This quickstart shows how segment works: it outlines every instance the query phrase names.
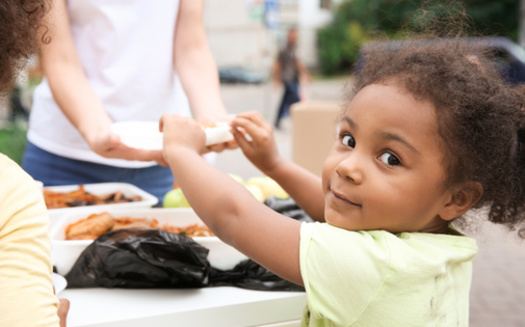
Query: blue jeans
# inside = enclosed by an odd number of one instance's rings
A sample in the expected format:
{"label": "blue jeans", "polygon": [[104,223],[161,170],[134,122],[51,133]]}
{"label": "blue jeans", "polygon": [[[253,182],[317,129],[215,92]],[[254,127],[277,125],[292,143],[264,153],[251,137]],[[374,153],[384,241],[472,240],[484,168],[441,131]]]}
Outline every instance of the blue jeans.
{"label": "blue jeans", "polygon": [[300,101],[299,92],[299,84],[294,82],[284,82],[284,93],[280,104],[279,109],[274,126],[279,129],[281,119],[289,115],[290,106],[296,102]]}
{"label": "blue jeans", "polygon": [[157,197],[161,203],[164,195],[173,187],[174,178],[169,167],[155,166],[144,168],[122,168],[67,158],[50,153],[39,148],[31,143],[28,143],[25,151],[22,168],[36,180],[43,182],[45,186],[97,183],[120,182],[132,184],[149,193]]}

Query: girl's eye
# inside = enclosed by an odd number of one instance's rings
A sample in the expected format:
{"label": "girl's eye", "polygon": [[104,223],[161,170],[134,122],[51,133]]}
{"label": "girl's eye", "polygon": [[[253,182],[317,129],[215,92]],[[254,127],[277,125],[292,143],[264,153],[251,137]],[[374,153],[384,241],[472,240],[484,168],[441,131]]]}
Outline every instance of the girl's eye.
{"label": "girl's eye", "polygon": [[401,165],[401,163],[399,159],[394,155],[388,152],[384,152],[380,157],[380,160],[384,163],[390,166],[396,166]]}
{"label": "girl's eye", "polygon": [[350,147],[353,148],[355,147],[355,142],[354,138],[350,135],[348,134],[344,134],[346,135],[343,135],[341,140],[342,144]]}

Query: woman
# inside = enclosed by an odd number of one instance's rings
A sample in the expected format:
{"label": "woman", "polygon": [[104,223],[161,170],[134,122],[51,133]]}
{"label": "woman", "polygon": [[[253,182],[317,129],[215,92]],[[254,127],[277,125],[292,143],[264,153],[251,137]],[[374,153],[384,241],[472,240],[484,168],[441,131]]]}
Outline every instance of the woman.
{"label": "woman", "polygon": [[[173,187],[173,178],[163,159],[160,151],[134,149],[124,145],[110,129],[113,122],[124,121],[158,121],[163,113],[176,113],[204,120],[225,120],[227,113],[220,95],[218,72],[207,42],[202,20],[203,0],[173,0],[155,3],[145,0],[122,1],[53,0],[53,8],[48,17],[48,24],[54,28],[48,31],[54,42],[41,45],[41,61],[45,78],[35,91],[28,132],[29,142],[22,167],[45,185],[56,185],[107,182],[125,182],[133,184],[160,198]],[[225,148],[224,144],[212,148],[217,152]]]}

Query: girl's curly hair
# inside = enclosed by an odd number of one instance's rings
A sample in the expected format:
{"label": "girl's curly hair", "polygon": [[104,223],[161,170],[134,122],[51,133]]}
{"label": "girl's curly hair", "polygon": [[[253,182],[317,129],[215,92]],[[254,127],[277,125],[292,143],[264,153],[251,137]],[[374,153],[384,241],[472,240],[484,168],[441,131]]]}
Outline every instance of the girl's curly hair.
{"label": "girl's curly hair", "polygon": [[353,88],[349,94],[349,100],[365,86],[376,83],[393,82],[405,89],[418,99],[429,101],[435,108],[438,122],[438,127],[445,155],[444,163],[448,174],[447,186],[467,181],[477,181],[483,186],[484,192],[476,207],[489,207],[489,220],[514,228],[525,219],[525,99],[523,91],[518,87],[512,86],[502,75],[488,45],[478,39],[455,37],[456,38],[412,39],[404,41],[378,42],[365,48],[359,70],[356,74]]}
{"label": "girl's curly hair", "polygon": [[25,64],[28,58],[37,51],[38,47],[37,36],[42,35],[42,41],[49,42],[45,38],[46,27],[43,24],[43,18],[50,6],[49,0],[2,0],[0,3],[0,92],[5,93],[9,91],[20,70]]}

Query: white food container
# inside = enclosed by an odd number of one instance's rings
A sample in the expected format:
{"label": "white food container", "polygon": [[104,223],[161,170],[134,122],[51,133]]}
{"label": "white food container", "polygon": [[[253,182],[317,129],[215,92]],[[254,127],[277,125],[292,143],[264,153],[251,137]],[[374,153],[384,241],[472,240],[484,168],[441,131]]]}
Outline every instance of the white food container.
{"label": "white food container", "polygon": [[[107,212],[115,218],[126,217],[139,218],[158,219],[159,225],[168,224],[175,226],[183,227],[197,223],[203,224],[202,221],[191,208],[110,208],[106,210],[95,210],[85,207],[84,210],[73,211],[61,216],[51,229],[51,251],[52,263],[56,268],[58,273],[63,275],[67,274],[72,267],[83,250],[93,242],[92,240],[65,240],[65,230],[68,225],[95,213]],[[238,263],[247,258],[245,255],[229,245],[223,242],[217,237],[193,237],[196,242],[209,249],[208,259],[212,267],[223,270],[231,269]]]}
{"label": "white food container", "polygon": [[[67,214],[72,211],[83,210],[88,207],[93,212],[100,210],[106,210],[112,208],[150,208],[158,203],[157,197],[131,184],[125,183],[95,183],[91,184],[83,184],[85,191],[92,194],[99,195],[103,195],[120,191],[127,197],[140,196],[142,201],[137,201],[122,203],[111,203],[98,205],[82,206],[64,208],[48,209],[51,225],[52,227],[55,223],[62,215]],[[44,190],[50,190],[56,192],[66,193],[78,190],[79,185],[64,185],[62,186],[54,186],[44,187]]]}

